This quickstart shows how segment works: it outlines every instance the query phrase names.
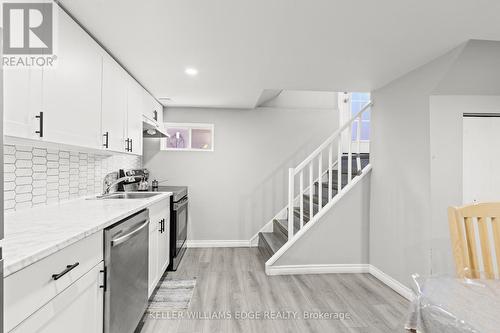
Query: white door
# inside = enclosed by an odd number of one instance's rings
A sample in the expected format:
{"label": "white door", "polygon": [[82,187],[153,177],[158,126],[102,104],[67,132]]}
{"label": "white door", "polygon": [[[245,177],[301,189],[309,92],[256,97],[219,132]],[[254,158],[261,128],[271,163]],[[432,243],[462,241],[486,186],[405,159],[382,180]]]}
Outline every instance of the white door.
{"label": "white door", "polygon": [[145,108],[144,90],[134,79],[129,79],[127,98],[128,99],[127,108],[127,138],[130,140],[129,145],[130,152],[138,155],[142,155],[142,118]]}
{"label": "white door", "polygon": [[477,202],[500,201],[500,176],[498,169],[500,162],[500,117],[463,117],[463,203],[466,204]]}
{"label": "white door", "polygon": [[85,147],[100,148],[102,143],[100,127],[101,105],[101,76],[102,58],[100,48],[65,12],[59,9],[57,31],[58,39],[57,63],[54,69],[44,69],[43,82],[44,135],[47,141],[63,143]]}
{"label": "white door", "polygon": [[10,332],[15,333],[102,333],[103,329],[103,288],[101,288],[103,263],[101,262],[70,286],[16,327]]}
{"label": "white door", "polygon": [[[369,153],[370,135],[371,124],[370,121],[371,117],[369,109],[368,111],[364,112],[360,123],[358,118],[352,125],[350,139],[347,130],[342,135],[342,142],[343,152],[347,153],[349,149],[349,144],[351,144],[351,153],[357,153],[357,142],[358,126],[360,126],[360,153]],[[353,118],[370,100],[370,93],[339,93],[338,97],[340,125],[341,126]]]}
{"label": "white door", "polygon": [[127,73],[108,55],[104,53],[103,58],[102,85],[102,108],[101,121],[104,148],[115,151],[125,151],[125,146],[124,144],[125,136],[127,104]]}
{"label": "white door", "polygon": [[39,130],[40,123],[39,119],[35,118],[42,111],[42,69],[34,67],[26,68],[8,68],[4,69],[3,74],[4,79],[3,83],[4,91],[4,120],[5,135],[23,138],[34,139],[39,138],[40,134],[35,132]]}

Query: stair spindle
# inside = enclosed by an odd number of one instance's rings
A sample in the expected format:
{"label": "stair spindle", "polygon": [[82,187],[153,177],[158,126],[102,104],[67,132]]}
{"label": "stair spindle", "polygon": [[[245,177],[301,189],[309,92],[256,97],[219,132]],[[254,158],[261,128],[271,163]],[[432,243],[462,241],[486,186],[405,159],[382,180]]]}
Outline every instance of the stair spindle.
{"label": "stair spindle", "polygon": [[294,168],[290,168],[289,171],[289,186],[288,207],[288,239],[292,238],[294,234],[293,221],[294,223],[294,177],[295,173],[294,172]]}
{"label": "stair spindle", "polygon": [[328,166],[328,202],[330,202],[332,198],[332,185],[333,171],[332,173],[333,165],[333,145],[330,145],[329,147]]}
{"label": "stair spindle", "polygon": [[300,228],[302,228],[304,223],[304,197],[303,199],[304,193],[304,178],[303,171],[301,171],[300,174],[299,182],[300,184],[300,195],[299,199],[300,203]]}
{"label": "stair spindle", "polygon": [[348,185],[351,181],[352,175],[352,124],[347,128],[348,134],[348,160],[348,167],[347,165],[348,171],[347,181]]}
{"label": "stair spindle", "polygon": [[313,162],[311,161],[309,165],[309,208],[310,206],[309,213],[309,220],[312,220],[314,215],[313,206],[313,196],[314,186],[313,167]]}
{"label": "stair spindle", "polygon": [[322,162],[322,152],[320,152],[318,159],[318,194],[319,208],[317,209],[321,209],[323,200],[322,199]]}
{"label": "stair spindle", "polygon": [[362,115],[361,112],[358,118],[357,133],[357,157],[356,162],[357,160],[357,173],[359,174],[361,171],[361,159],[360,155],[361,147],[361,125]]}
{"label": "stair spindle", "polygon": [[342,187],[342,140],[342,133],[340,133],[340,135],[338,137],[338,148],[337,167],[337,193],[339,193]]}

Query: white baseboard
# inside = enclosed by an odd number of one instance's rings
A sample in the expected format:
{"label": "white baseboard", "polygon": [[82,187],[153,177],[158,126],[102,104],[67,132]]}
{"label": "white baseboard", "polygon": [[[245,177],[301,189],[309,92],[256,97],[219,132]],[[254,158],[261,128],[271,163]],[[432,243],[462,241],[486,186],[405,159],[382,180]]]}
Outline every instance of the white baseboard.
{"label": "white baseboard", "polygon": [[322,274],[345,273],[369,273],[369,264],[321,264],[319,265],[292,265],[270,266],[266,265],[266,275],[283,275],[306,274]]}
{"label": "white baseboard", "polygon": [[318,265],[290,265],[272,266],[266,265],[266,275],[287,275],[310,274],[360,273],[369,273],[378,279],[383,283],[403,297],[411,301],[415,297],[412,290],[374,266],[369,264],[322,264]]}
{"label": "white baseboard", "polygon": [[415,295],[412,290],[379,269],[372,265],[369,265],[369,273],[378,279],[399,294],[408,300],[411,301],[414,299]]}
{"label": "white baseboard", "polygon": [[252,247],[251,240],[187,240],[186,243],[188,248],[204,248],[225,247]]}

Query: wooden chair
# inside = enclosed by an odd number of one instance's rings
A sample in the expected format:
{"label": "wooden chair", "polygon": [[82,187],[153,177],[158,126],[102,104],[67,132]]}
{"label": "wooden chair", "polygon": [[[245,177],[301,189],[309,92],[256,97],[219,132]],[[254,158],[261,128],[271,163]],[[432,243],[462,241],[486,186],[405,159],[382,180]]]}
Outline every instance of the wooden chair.
{"label": "wooden chair", "polygon": [[[500,276],[500,202],[496,203],[482,203],[458,207],[449,207],[448,212],[452,248],[458,277],[476,279],[481,278],[481,272],[484,272],[484,278],[489,279],[495,279],[495,275],[493,261],[493,247],[495,252],[497,267],[497,276]],[[480,267],[479,257],[482,258],[483,267]]]}

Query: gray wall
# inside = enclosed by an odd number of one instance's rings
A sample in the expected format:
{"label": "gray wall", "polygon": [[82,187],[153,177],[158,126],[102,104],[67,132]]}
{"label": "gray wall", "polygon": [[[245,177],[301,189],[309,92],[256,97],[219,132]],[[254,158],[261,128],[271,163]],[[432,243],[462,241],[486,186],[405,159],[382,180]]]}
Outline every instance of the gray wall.
{"label": "gray wall", "polygon": [[432,248],[432,274],[454,274],[455,270],[451,249],[447,216],[447,206],[458,206],[469,203],[463,201],[463,113],[500,113],[500,96],[461,96],[434,96],[430,97],[431,163],[431,194]]}
{"label": "gray wall", "polygon": [[373,168],[371,190],[370,237],[370,263],[406,285],[410,285],[411,273],[430,274],[453,273],[453,269],[446,210],[448,206],[460,204],[462,197],[462,112],[498,112],[498,98],[494,96],[465,96],[470,95],[500,95],[500,42],[471,40],[432,62],[419,68],[373,92],[373,98],[371,156]]}
{"label": "gray wall", "polygon": [[275,262],[272,266],[287,265],[343,264],[365,264],[369,262],[369,225],[370,203],[370,174],[368,174],[310,229],[284,254]]}
{"label": "gray wall", "polygon": [[458,49],[404,76],[384,87],[371,93],[374,103],[372,114],[371,161],[373,167],[371,180],[370,249],[370,263],[404,284],[410,285],[410,277],[412,273],[430,274],[431,251],[430,240],[431,227],[430,198],[430,140],[429,117],[429,96],[459,52]]}
{"label": "gray wall", "polygon": [[297,164],[310,153],[338,127],[338,111],[331,109],[303,109],[259,108],[251,110],[199,109],[168,108],[164,112],[165,122],[184,122],[213,123],[215,127],[215,152],[176,152],[159,150],[159,141],[149,139],[144,141],[144,165],[151,171],[152,177],[160,180],[167,179],[166,185],[189,185],[190,205],[190,217],[189,240],[248,240],[286,204],[288,168]]}

